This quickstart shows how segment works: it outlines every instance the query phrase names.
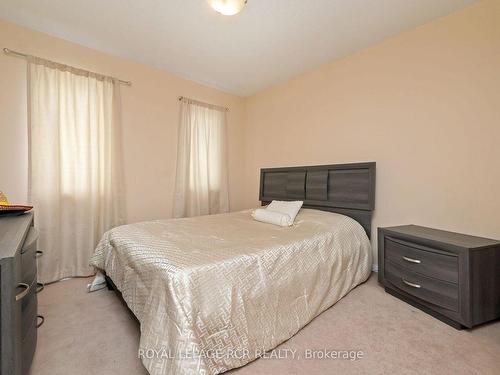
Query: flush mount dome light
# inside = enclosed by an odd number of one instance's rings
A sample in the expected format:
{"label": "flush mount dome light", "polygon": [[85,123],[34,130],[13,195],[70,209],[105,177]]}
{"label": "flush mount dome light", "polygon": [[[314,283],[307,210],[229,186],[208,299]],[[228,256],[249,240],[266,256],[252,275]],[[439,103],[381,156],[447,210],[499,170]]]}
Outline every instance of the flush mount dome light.
{"label": "flush mount dome light", "polygon": [[234,15],[240,12],[243,8],[247,2],[247,0],[208,0],[208,2],[213,9],[222,14],[229,16]]}

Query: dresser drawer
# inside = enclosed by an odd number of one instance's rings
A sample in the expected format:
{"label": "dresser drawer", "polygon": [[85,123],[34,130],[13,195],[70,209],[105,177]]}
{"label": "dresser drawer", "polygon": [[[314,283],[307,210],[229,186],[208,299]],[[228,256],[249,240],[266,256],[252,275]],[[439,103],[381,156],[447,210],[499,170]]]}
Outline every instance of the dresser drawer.
{"label": "dresser drawer", "polygon": [[428,277],[412,271],[405,267],[403,267],[390,261],[386,261],[385,266],[385,280],[399,289],[422,300],[443,308],[456,312],[459,310],[459,297],[458,285]]}
{"label": "dresser drawer", "polygon": [[30,287],[29,293],[20,301],[21,305],[21,338],[24,339],[27,335],[31,328],[35,324],[36,326],[37,314],[37,300],[36,289],[37,285],[35,281]]}
{"label": "dresser drawer", "polygon": [[38,236],[38,231],[31,226],[21,251],[21,282],[26,284],[31,285],[36,278],[37,269],[36,256],[37,258],[36,249],[36,243]]}
{"label": "dresser drawer", "polygon": [[38,230],[33,227],[30,227],[22,248],[21,253],[23,253],[30,249],[34,246],[36,246],[36,242],[39,236],[39,234]]}
{"label": "dresser drawer", "polygon": [[30,368],[34,355],[36,349],[37,337],[37,330],[36,319],[23,339],[21,343],[22,353],[22,363],[21,368],[22,366],[21,375],[28,375]]}
{"label": "dresser drawer", "polygon": [[452,283],[458,283],[458,258],[452,254],[448,255],[438,250],[429,248],[390,237],[385,237],[385,261],[389,261],[395,264],[406,268],[416,273],[433,278]]}

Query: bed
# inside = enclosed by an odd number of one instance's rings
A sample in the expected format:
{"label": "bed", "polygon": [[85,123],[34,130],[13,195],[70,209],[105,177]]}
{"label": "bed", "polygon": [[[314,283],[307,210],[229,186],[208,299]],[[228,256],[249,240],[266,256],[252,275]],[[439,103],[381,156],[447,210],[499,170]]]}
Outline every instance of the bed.
{"label": "bed", "polygon": [[264,205],[274,199],[305,201],[292,227],[282,227],[254,221],[249,210],[234,213],[183,219],[160,220],[120,226],[105,233],[91,260],[91,264],[105,272],[109,284],[118,292],[141,325],[139,356],[150,375],[181,374],[217,374],[246,364],[290,338],[313,319],[367,279],[371,271],[372,255],[369,239],[372,212],[374,208],[375,162],[339,165],[261,169],[260,200]]}

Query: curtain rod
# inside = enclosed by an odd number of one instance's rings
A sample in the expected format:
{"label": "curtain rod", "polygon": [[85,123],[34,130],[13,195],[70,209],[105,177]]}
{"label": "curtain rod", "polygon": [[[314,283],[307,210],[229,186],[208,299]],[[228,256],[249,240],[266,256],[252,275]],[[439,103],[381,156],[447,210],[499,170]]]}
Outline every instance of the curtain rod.
{"label": "curtain rod", "polygon": [[212,104],[204,102],[189,98],[181,96],[179,96],[178,99],[179,101],[186,100],[192,103],[197,104],[204,106],[206,106],[217,109],[227,111],[225,112],[229,112],[229,108]]}
{"label": "curtain rod", "polygon": [[[12,55],[24,58],[27,58],[31,55],[29,55],[6,48],[3,48],[4,53],[8,55]],[[132,85],[132,82],[119,79],[117,79],[119,83],[130,86]],[[101,76],[106,76],[101,74],[100,74],[89,71],[84,69],[76,68],[74,69],[77,69],[83,71]],[[44,60],[51,61],[46,59],[45,59],[41,58]],[[115,79],[117,78],[111,77],[109,77]],[[68,66],[72,68],[71,66],[67,65]],[[64,65],[66,64],[61,64]]]}

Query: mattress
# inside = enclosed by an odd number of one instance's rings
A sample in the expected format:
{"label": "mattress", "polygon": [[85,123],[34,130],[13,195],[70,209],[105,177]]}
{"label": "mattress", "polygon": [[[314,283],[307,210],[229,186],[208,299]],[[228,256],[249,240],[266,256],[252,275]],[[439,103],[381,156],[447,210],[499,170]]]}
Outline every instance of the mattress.
{"label": "mattress", "polygon": [[152,221],[120,226],[105,233],[90,261],[92,265],[106,272],[121,292],[126,303],[139,320],[141,333],[139,351],[139,356],[150,375],[183,374],[217,374],[246,364],[290,338],[309,322],[369,277],[372,262],[370,243],[361,225],[347,216],[310,209],[302,209],[292,227],[281,227],[252,220],[250,210],[233,213],[192,218]]}

